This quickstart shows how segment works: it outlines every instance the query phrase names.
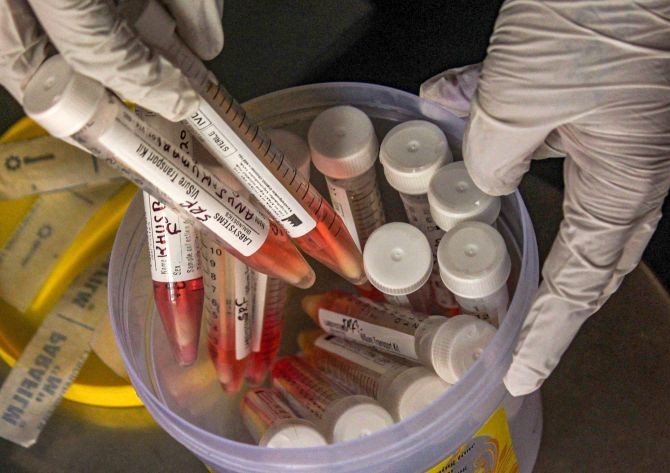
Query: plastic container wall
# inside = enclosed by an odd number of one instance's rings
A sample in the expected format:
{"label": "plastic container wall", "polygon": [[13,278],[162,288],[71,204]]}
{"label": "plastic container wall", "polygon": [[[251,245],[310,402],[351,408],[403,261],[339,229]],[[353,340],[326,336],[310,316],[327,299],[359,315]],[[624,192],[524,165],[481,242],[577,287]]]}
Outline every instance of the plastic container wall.
{"label": "plastic container wall", "polygon": [[[516,399],[508,395],[501,380],[510,363],[514,346],[523,320],[530,306],[538,282],[538,260],[536,243],[530,219],[518,193],[503,198],[499,226],[512,256],[512,271],[509,284],[512,296],[507,315],[490,345],[465,376],[434,403],[421,412],[387,429],[362,439],[318,448],[278,450],[256,447],[242,425],[238,410],[239,396],[222,395],[212,366],[198,362],[190,368],[181,368],[171,361],[167,345],[158,316],[153,312],[141,204],[137,199],[130,208],[118,234],[110,269],[110,309],[113,327],[134,386],[156,421],[175,438],[216,471],[273,472],[302,472],[325,471],[333,472],[424,471],[437,464],[471,437],[499,407],[505,407],[514,448],[521,472],[531,472],[539,448],[542,420],[539,394]],[[334,83],[306,86],[280,91],[252,100],[244,107],[262,126],[287,129],[304,137],[311,122],[318,113],[333,105],[350,104],[370,115],[380,140],[396,123],[413,119],[427,119],[438,125],[446,134],[455,156],[460,157],[463,123],[444,109],[410,94],[380,86],[351,83]],[[295,335],[300,329],[312,327],[298,308],[301,294],[292,292],[287,310],[294,316],[286,319],[284,354],[296,352]],[[320,268],[314,293],[337,287],[346,287],[334,274]],[[389,189],[382,189],[385,205],[392,210],[402,205]]]}

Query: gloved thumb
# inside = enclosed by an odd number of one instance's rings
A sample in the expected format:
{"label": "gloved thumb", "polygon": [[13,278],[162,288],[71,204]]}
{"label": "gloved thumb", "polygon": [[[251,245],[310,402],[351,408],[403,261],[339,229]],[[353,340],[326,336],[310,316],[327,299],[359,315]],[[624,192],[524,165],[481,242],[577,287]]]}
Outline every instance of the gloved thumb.
{"label": "gloved thumb", "polygon": [[457,116],[463,118],[468,116],[472,99],[477,88],[482,66],[481,62],[457,68],[449,69],[432,77],[421,84],[419,95],[423,98],[439,103]]}
{"label": "gloved thumb", "polygon": [[220,53],[224,45],[224,34],[222,25],[223,5],[223,0],[161,0],[164,4],[176,21],[177,32],[194,53],[204,60],[211,60]]}

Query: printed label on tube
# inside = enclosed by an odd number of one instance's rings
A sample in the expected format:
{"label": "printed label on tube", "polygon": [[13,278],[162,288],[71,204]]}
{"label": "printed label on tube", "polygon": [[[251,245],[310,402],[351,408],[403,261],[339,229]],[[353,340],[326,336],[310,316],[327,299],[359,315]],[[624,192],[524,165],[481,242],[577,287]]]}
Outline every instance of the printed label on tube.
{"label": "printed label on tube", "polygon": [[253,297],[252,284],[252,270],[246,265],[235,259],[233,262],[234,284],[234,296],[231,301],[234,305],[232,310],[235,316],[235,341],[236,359],[240,360],[245,358],[251,352],[251,342],[252,334],[250,306],[254,306],[249,297]]}
{"label": "printed label on tube", "polygon": [[381,353],[370,349],[367,347],[337,337],[332,335],[326,335],[318,338],[315,343],[316,347],[350,361],[381,375],[391,369],[398,367],[406,367],[410,365],[392,359],[387,355]]}
{"label": "printed label on tube", "polygon": [[258,214],[250,204],[238,194],[222,186],[209,172],[192,158],[176,149],[134,117],[130,110],[120,109],[113,126],[97,140],[116,155],[127,166],[161,189],[197,220],[215,233],[244,256],[249,256],[257,251],[267,238],[269,227],[267,220]]}
{"label": "printed label on tube", "polygon": [[347,229],[351,235],[358,248],[362,251],[359,237],[356,228],[354,217],[348,197],[346,189],[333,184],[330,179],[326,179],[333,208],[336,212],[343,220]]}
{"label": "printed label on tube", "polygon": [[144,199],[149,251],[152,280],[160,282],[179,282],[198,278],[202,276],[200,251],[193,225],[187,222],[176,213],[160,201],[145,192]]}
{"label": "printed label on tube", "polygon": [[323,330],[331,334],[371,346],[379,347],[380,349],[413,359],[417,359],[414,343],[414,336],[389,328],[369,323],[351,316],[341,314],[324,309],[318,309],[319,324]]}
{"label": "printed label on tube", "polygon": [[316,222],[273,174],[265,166],[208,103],[203,100],[198,110],[190,117],[186,121],[192,128],[199,141],[213,154],[232,171],[235,175],[256,198],[261,201],[277,222],[281,224],[292,238],[301,237],[316,227]]}

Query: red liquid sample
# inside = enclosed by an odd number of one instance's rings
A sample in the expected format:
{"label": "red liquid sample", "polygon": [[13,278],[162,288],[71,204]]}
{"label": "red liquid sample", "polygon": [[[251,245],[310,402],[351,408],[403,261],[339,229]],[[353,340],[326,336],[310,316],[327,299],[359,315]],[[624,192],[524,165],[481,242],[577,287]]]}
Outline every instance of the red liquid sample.
{"label": "red liquid sample", "polygon": [[261,339],[259,352],[251,352],[251,361],[248,369],[247,378],[252,385],[259,385],[264,381],[270,370],[279,350],[281,340],[281,336],[285,305],[287,301],[287,292],[288,288],[284,282],[275,278],[268,278],[266,292],[263,322]]}
{"label": "red liquid sample", "polygon": [[156,307],[168,336],[174,354],[180,366],[187,366],[193,363],[197,358],[200,327],[204,301],[203,277],[180,282],[161,282],[153,281],[154,297]]}
{"label": "red liquid sample", "polygon": [[214,364],[220,384],[225,392],[231,394],[238,392],[242,387],[244,383],[246,369],[249,357],[239,360],[236,358],[235,341],[235,322],[234,318],[224,316],[222,321],[218,316],[215,323],[210,323],[208,335],[208,348],[210,357]]}

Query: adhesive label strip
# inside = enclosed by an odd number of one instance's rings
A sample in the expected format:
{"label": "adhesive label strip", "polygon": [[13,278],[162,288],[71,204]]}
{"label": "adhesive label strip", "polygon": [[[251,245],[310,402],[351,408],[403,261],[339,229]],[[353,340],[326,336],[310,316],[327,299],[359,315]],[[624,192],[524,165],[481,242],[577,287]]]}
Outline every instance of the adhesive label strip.
{"label": "adhesive label strip", "polygon": [[353,214],[346,189],[343,188],[334,184],[327,178],[327,184],[333,208],[342,219],[346,227],[353,239],[359,250],[362,251],[359,237],[357,231]]}
{"label": "adhesive label strip", "polygon": [[123,186],[124,182],[119,182],[97,185],[84,189],[45,194],[38,197],[28,214],[14,232],[0,252],[0,292],[4,300],[22,312],[26,311],[61,257],[100,206]]}
{"label": "adhesive label strip", "polygon": [[45,319],[22,353],[0,390],[0,436],[24,447],[28,447],[34,444],[48,419],[84,363],[90,350],[90,341],[101,318],[107,315],[107,276],[109,255],[105,255],[79,276],[75,280]]}
{"label": "adhesive label strip", "polygon": [[0,144],[0,199],[15,199],[39,193],[58,191],[95,183],[100,183],[121,177],[119,173],[92,155],[51,136],[45,136],[27,140]]}

